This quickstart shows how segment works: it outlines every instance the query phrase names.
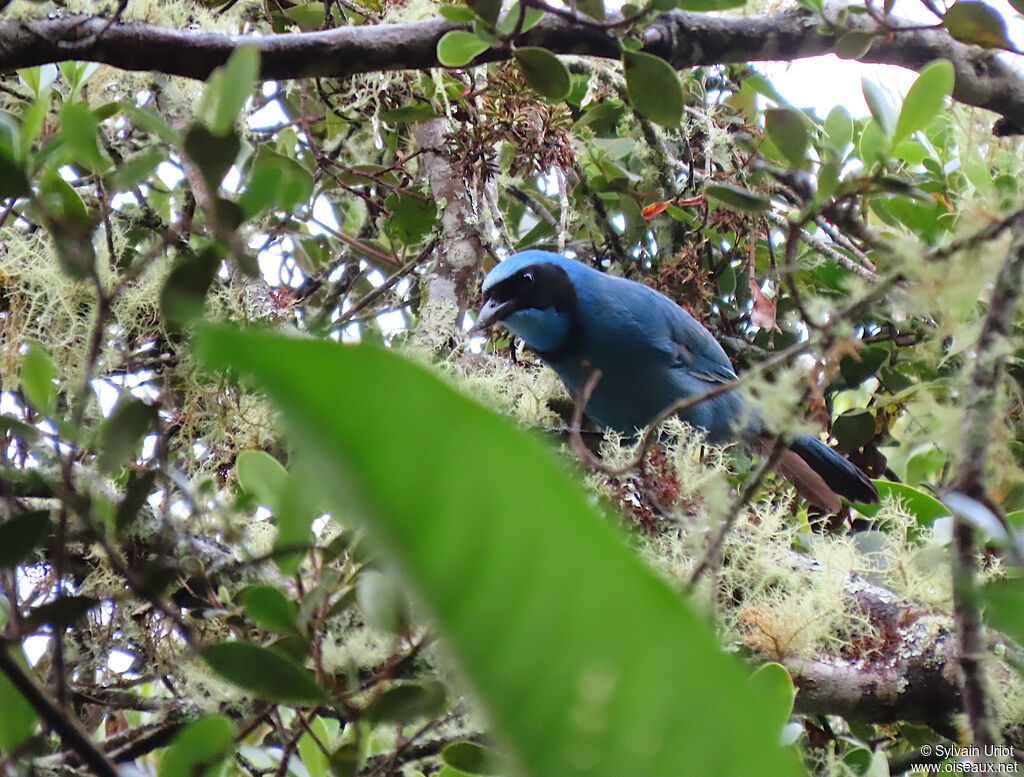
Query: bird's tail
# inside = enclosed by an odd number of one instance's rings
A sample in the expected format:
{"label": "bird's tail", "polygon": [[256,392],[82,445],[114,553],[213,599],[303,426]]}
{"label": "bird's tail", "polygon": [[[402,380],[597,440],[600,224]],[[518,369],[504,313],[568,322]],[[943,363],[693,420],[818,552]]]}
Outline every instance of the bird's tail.
{"label": "bird's tail", "polygon": [[812,435],[798,435],[791,443],[790,450],[806,463],[824,482],[833,492],[852,501],[864,503],[875,503],[880,498],[877,490],[865,474],[856,466]]}

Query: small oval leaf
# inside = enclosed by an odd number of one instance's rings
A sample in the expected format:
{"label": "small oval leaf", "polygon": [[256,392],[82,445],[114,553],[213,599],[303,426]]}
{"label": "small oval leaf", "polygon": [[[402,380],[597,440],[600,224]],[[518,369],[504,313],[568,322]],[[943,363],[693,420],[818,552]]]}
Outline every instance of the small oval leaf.
{"label": "small oval leaf", "polygon": [[707,196],[714,199],[728,207],[745,212],[758,213],[769,209],[771,205],[768,197],[732,184],[718,183],[711,183],[706,185],[704,191]]}
{"label": "small oval leaf", "polygon": [[364,711],[363,719],[371,724],[385,722],[404,724],[419,718],[434,716],[443,711],[447,697],[444,685],[438,681],[426,683],[404,683],[388,689],[373,699]]}
{"label": "small oval leaf", "polygon": [[241,599],[243,607],[247,615],[257,624],[272,631],[285,634],[295,633],[298,609],[295,603],[287,598],[280,590],[268,585],[260,585],[247,588],[243,593]]}
{"label": "small oval leaf", "polygon": [[765,110],[765,125],[766,131],[771,139],[793,167],[800,168],[804,166],[806,152],[809,145],[810,137],[806,120],[799,110],[791,108],[770,108]]}
{"label": "small oval leaf", "polygon": [[674,127],[681,123],[684,107],[684,98],[681,84],[676,72],[669,63],[659,57],[641,52],[623,51],[623,62],[628,94],[631,104],[640,114],[653,121],[664,126]]}
{"label": "small oval leaf", "polygon": [[201,651],[202,657],[216,673],[257,697],[285,703],[302,704],[315,704],[327,701],[327,695],[307,671],[274,651],[244,642],[228,642],[208,646]]}
{"label": "small oval leaf", "polygon": [[27,350],[22,360],[21,371],[21,387],[25,397],[33,407],[43,415],[52,415],[55,411],[56,390],[53,381],[56,373],[49,356],[45,349],[38,343],[33,342],[28,345]]}
{"label": "small oval leaf", "polygon": [[267,453],[260,450],[247,450],[239,453],[236,459],[236,475],[240,486],[243,490],[252,495],[262,504],[270,506],[276,503],[278,496],[284,489],[288,474],[283,465]]}
{"label": "small oval leaf", "polygon": [[571,79],[568,69],[554,54],[540,47],[519,47],[512,53],[528,85],[542,96],[552,100],[561,100],[569,95],[571,88]]}
{"label": "small oval leaf", "polygon": [[862,91],[872,116],[888,138],[894,130],[897,116],[896,109],[888,93],[884,91],[882,87],[867,78],[862,78]]}
{"label": "small oval leaf", "polygon": [[489,44],[473,33],[461,30],[456,30],[446,33],[437,43],[437,58],[442,65],[448,67],[463,67],[489,48]]}
{"label": "small oval leaf", "polygon": [[897,143],[917,131],[925,128],[942,109],[945,98],[952,93],[954,82],[954,70],[952,64],[945,60],[939,60],[926,65],[906,95],[896,125],[893,143]]}
{"label": "small oval leaf", "polygon": [[226,717],[221,715],[207,715],[188,724],[175,738],[162,757],[158,773],[160,777],[212,777],[220,772],[219,767],[229,753],[235,734],[234,724]]}
{"label": "small oval leaf", "polygon": [[959,0],[946,11],[942,18],[941,24],[953,38],[965,43],[994,48],[1016,51],[1008,39],[1005,21],[998,12],[980,0]]}

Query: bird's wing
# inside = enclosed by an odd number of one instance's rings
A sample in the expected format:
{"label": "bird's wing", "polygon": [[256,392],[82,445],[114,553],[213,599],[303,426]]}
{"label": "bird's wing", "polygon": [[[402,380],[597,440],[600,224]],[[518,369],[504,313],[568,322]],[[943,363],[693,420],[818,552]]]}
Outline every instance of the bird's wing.
{"label": "bird's wing", "polygon": [[671,308],[663,306],[667,332],[675,354],[675,367],[684,369],[692,375],[709,383],[726,383],[736,380],[737,376],[725,352],[707,329],[680,307],[672,303]]}
{"label": "bird's wing", "polygon": [[725,352],[711,334],[698,321],[667,297],[644,285],[598,272],[578,270],[574,279],[585,326],[591,333],[599,333],[597,339],[606,347],[617,347],[635,352],[639,350],[659,355],[651,364],[659,363],[673,369],[681,369],[700,380],[713,384],[732,382],[737,377]]}

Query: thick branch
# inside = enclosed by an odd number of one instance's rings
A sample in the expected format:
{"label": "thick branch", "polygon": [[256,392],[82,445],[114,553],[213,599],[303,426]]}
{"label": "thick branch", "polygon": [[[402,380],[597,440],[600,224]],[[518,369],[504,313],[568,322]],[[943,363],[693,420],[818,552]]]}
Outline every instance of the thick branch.
{"label": "thick branch", "polygon": [[[438,67],[436,44],[442,35],[457,26],[441,19],[412,23],[354,26],[319,32],[256,36],[235,36],[168,29],[140,23],[117,23],[104,30],[108,20],[97,17],[72,16],[49,19],[0,21],[0,72],[69,59],[98,61],[127,70],[144,70],[204,79],[242,43],[256,46],[262,53],[262,77],[271,80],[314,76],[343,77],[357,73]],[[838,35],[819,35],[817,19],[805,12],[796,11],[739,18],[674,10],[659,17],[643,31],[644,50],[666,58],[677,68],[765,60],[790,60],[834,52]],[[881,34],[859,61],[899,65],[914,70],[939,57],[952,61],[956,74],[954,97],[961,102],[994,111],[1005,117],[1003,132],[1024,127],[1024,79],[992,52],[957,42],[941,29],[915,28],[912,23],[894,20],[896,31]],[[620,49],[608,31],[550,15],[516,42],[520,45],[543,46],[556,53],[618,58]],[[499,44],[476,59],[477,63],[509,59],[508,49]],[[849,28],[875,32],[877,24],[869,17],[850,15]]]}

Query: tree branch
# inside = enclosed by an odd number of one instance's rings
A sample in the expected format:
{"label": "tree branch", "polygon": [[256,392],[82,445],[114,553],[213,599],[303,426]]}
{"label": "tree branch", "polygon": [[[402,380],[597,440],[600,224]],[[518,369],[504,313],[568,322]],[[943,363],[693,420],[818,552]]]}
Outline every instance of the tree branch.
{"label": "tree branch", "polygon": [[[422,22],[353,26],[318,32],[236,36],[171,29],[135,22],[110,24],[102,17],[68,16],[64,17],[0,21],[0,72],[71,59],[97,61],[127,70],[141,70],[204,79],[241,44],[253,45],[262,53],[261,78],[343,77],[368,72],[438,68],[436,42],[447,32],[460,27],[440,18]],[[891,64],[917,70],[937,58],[949,59],[955,68],[954,99],[1004,116],[997,130],[1003,134],[1020,133],[1024,127],[1024,78],[992,51],[956,42],[942,29],[921,27],[893,18],[893,29],[883,30],[868,16],[849,15],[846,28],[821,35],[817,18],[801,10],[739,18],[674,10],[657,17],[641,34],[645,51],[665,58],[676,68],[765,60],[791,60],[834,52],[840,33],[850,30],[877,32],[877,39],[858,61]],[[606,30],[548,14],[540,24],[518,38],[517,45],[544,46],[555,53],[620,58],[617,40]],[[508,60],[511,52],[499,43],[479,56],[475,63]]]}
{"label": "tree branch", "polygon": [[[963,425],[963,443],[960,464],[952,487],[972,499],[984,501],[986,496],[985,473],[992,426],[996,415],[998,385],[1006,350],[1001,344],[1010,337],[1024,270],[1024,228],[1015,220],[1012,229],[1013,241],[996,279],[988,311],[975,348],[976,357]],[[963,675],[964,704],[970,724],[973,744],[984,745],[994,742],[983,662],[983,649],[979,609],[975,594],[976,547],[973,526],[963,515],[953,509],[955,554],[953,562],[954,602],[960,663]]]}

